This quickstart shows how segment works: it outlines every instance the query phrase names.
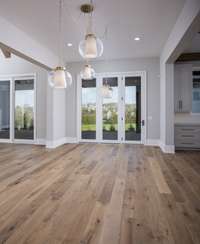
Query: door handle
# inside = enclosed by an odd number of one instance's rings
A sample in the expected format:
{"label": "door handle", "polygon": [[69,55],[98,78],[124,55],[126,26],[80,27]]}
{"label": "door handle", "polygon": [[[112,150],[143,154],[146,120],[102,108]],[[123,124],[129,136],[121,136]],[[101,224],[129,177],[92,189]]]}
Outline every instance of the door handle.
{"label": "door handle", "polygon": [[179,100],[179,105],[178,103],[179,107],[179,111],[183,110],[182,109],[182,100]]}
{"label": "door handle", "polygon": [[146,125],[145,124],[145,120],[140,121],[142,122],[142,126]]}

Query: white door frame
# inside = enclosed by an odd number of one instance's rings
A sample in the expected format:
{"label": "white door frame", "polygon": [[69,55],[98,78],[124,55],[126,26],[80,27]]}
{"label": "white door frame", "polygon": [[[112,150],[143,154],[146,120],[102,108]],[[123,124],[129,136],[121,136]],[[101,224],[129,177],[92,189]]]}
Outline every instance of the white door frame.
{"label": "white door frame", "polygon": [[[10,82],[10,139],[0,139],[0,142],[5,143],[12,143],[31,144],[35,144],[36,142],[37,125],[36,120],[36,97],[37,97],[36,93],[36,89],[37,77],[35,73],[29,73],[25,74],[21,74],[1,75],[0,77],[0,81],[2,81],[9,80]],[[33,109],[34,115],[34,136],[33,140],[15,139],[14,136],[14,124],[15,100],[15,80],[19,80],[20,78],[20,80],[33,79],[34,83],[34,111]]]}
{"label": "white door frame", "polygon": [[[146,144],[146,129],[147,125],[146,96],[146,71],[134,71],[130,72],[119,72],[97,73],[96,76],[96,80],[97,96],[96,105],[97,103],[96,115],[97,123],[96,121],[97,126],[96,133],[96,138],[95,140],[85,139],[81,139],[81,103],[81,87],[82,89],[81,82],[81,78],[79,74],[77,77],[77,137],[79,142],[88,142],[111,143],[121,143]],[[124,77],[131,77],[133,76],[140,76],[141,78],[141,120],[144,120],[145,122],[144,126],[141,126],[141,141],[125,141],[125,130],[124,130],[120,127],[121,123],[119,120],[121,116],[118,116],[118,140],[102,140],[102,123],[99,121],[102,121],[102,98],[99,93],[100,92],[100,88],[102,84],[102,78],[105,77],[117,77],[118,79],[118,86],[119,90],[118,95],[118,113],[123,114],[123,119],[124,117],[124,111],[120,110],[124,110],[124,106],[120,106],[121,100],[123,96],[123,102],[125,96]],[[123,137],[123,140],[121,140],[121,137]],[[122,79],[122,81],[119,80]],[[119,134],[122,133],[124,134]]]}

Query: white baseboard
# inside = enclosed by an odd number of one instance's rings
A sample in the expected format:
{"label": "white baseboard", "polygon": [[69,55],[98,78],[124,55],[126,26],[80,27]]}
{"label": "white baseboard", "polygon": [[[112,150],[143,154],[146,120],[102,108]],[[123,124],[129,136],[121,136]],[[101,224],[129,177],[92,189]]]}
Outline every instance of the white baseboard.
{"label": "white baseboard", "polygon": [[165,153],[169,153],[174,154],[175,152],[175,146],[173,145],[167,145],[162,142],[158,139],[147,139],[145,145],[152,146],[156,146],[160,147],[163,152]]}
{"label": "white baseboard", "polygon": [[[42,138],[34,140],[36,141],[22,140],[15,140],[14,143],[23,144],[27,144],[40,145],[46,145],[47,148],[55,148],[64,144],[69,143],[78,143],[77,138],[71,137],[65,137],[57,140],[51,141],[49,141]],[[3,139],[2,140],[1,138],[0,143],[13,143],[11,140]]]}
{"label": "white baseboard", "polygon": [[65,143],[78,143],[78,141],[76,137],[66,137],[65,139]]}
{"label": "white baseboard", "polygon": [[150,146],[158,146],[159,148],[160,144],[160,140],[158,139],[146,139],[145,145]]}
{"label": "white baseboard", "polygon": [[45,139],[37,139],[33,141],[34,140],[20,140],[20,139],[12,141],[13,140],[2,139],[1,138],[0,143],[8,143],[23,144],[38,145],[46,145],[46,143]]}
{"label": "white baseboard", "polygon": [[55,148],[64,144],[65,144],[65,138],[66,137],[62,138],[52,141],[46,141],[46,147],[52,149],[50,148]]}
{"label": "white baseboard", "polygon": [[160,147],[163,152],[166,153],[174,154],[175,152],[175,146],[173,145],[167,145],[160,141]]}
{"label": "white baseboard", "polygon": [[52,149],[65,144],[68,143],[77,143],[77,138],[69,137],[64,137],[57,140],[51,141],[46,141],[46,148]]}
{"label": "white baseboard", "polygon": [[46,145],[46,140],[41,138],[39,139],[37,139],[35,143],[35,144],[40,145]]}
{"label": "white baseboard", "polygon": [[[76,137],[64,137],[57,140],[51,141],[50,141],[43,139],[38,139],[34,142],[23,141],[19,141],[18,143],[31,144],[42,145],[46,145],[46,148],[52,149],[67,143],[78,143],[78,141]],[[175,152],[175,146],[173,145],[167,145],[160,141],[161,140],[155,139],[147,139],[145,145],[150,146],[157,146],[161,148],[161,150],[165,153],[169,153],[174,154]],[[5,143],[13,143],[9,140],[0,140],[0,142]]]}
{"label": "white baseboard", "polygon": [[13,142],[9,139],[0,139],[0,143],[11,143]]}

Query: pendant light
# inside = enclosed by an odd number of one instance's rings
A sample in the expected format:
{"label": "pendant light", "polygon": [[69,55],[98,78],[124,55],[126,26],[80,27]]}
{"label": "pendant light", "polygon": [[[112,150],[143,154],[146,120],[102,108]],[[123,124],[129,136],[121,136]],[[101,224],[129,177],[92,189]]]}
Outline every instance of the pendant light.
{"label": "pendant light", "polygon": [[83,69],[80,74],[81,78],[85,80],[91,80],[95,78],[95,72],[93,68],[92,68],[90,64],[85,64],[84,68]]}
{"label": "pendant light", "polygon": [[62,46],[62,14],[63,0],[59,0],[59,59],[60,65],[55,68],[50,74],[49,85],[55,88],[67,88],[67,86],[72,84],[72,77],[70,73],[66,71],[66,68],[62,65],[63,61],[62,53],[63,55]]}
{"label": "pendant light", "polygon": [[85,59],[91,59],[99,57],[103,54],[103,44],[101,40],[93,33],[92,26],[92,13],[94,9],[94,7],[91,0],[90,4],[85,4],[81,5],[81,10],[84,14],[88,14],[88,25],[86,33],[84,40],[81,41],[79,45],[79,52],[81,56]]}
{"label": "pendant light", "polygon": [[108,83],[106,79],[105,84],[103,81],[103,85],[101,89],[102,97],[105,98],[112,98],[113,89],[112,88]]}

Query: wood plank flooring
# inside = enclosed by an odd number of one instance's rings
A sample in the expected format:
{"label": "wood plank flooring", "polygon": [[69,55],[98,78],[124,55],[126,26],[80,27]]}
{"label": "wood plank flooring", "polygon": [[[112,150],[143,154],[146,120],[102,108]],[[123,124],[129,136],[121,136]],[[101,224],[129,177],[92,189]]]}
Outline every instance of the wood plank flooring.
{"label": "wood plank flooring", "polygon": [[104,244],[200,244],[200,152],[179,152],[174,155],[163,154],[158,148],[139,145],[101,144],[68,144],[53,150],[48,150],[41,146],[22,145],[0,144],[0,243],[17,244]]}

